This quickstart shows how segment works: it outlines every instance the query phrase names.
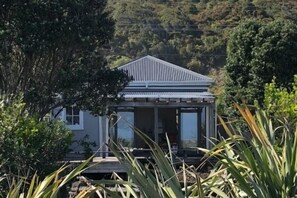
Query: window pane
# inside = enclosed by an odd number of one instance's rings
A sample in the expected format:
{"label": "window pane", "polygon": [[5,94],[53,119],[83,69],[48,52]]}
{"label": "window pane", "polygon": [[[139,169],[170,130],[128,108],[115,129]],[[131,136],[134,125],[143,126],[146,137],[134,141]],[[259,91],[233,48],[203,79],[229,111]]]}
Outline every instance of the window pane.
{"label": "window pane", "polygon": [[72,116],[66,115],[66,124],[68,125],[72,125],[73,123],[73,121]]}
{"label": "window pane", "polygon": [[78,107],[72,107],[73,111],[73,115],[77,115],[78,116],[79,115],[79,111],[80,111]]}
{"label": "window pane", "polygon": [[183,148],[186,148],[193,147],[197,146],[198,138],[198,124],[197,113],[195,112],[182,112],[181,115],[181,143]]}
{"label": "window pane", "polygon": [[131,124],[133,127],[134,123],[134,112],[118,112],[119,117],[118,115],[119,120],[117,124],[117,142],[121,144],[125,147],[130,147],[133,145],[134,137],[134,133],[132,127],[131,129]]}
{"label": "window pane", "polygon": [[74,106],[75,107],[66,107],[66,115],[77,115],[78,117],[80,110],[78,107]]}
{"label": "window pane", "polygon": [[79,125],[80,124],[79,120],[79,116],[73,116],[73,125]]}
{"label": "window pane", "polygon": [[66,107],[66,117],[68,115],[72,115],[72,107]]}

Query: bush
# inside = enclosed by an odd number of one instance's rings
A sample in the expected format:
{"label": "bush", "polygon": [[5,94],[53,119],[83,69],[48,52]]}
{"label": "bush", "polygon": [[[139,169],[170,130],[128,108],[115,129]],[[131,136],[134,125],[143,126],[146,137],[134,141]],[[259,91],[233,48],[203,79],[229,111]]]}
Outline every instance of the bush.
{"label": "bush", "polygon": [[279,120],[284,123],[292,130],[295,129],[297,120],[297,75],[294,76],[294,82],[292,83],[292,87],[293,88],[289,89],[282,87],[278,87],[275,82],[275,80],[271,81],[273,82],[265,85],[264,102],[264,108],[270,115],[274,117],[275,122]]}
{"label": "bush", "polygon": [[56,121],[39,121],[36,117],[30,116],[25,109],[25,105],[20,98],[13,101],[7,100],[2,97],[0,100],[0,148],[1,152],[0,154],[1,174],[16,174],[21,176],[32,175],[36,172],[40,175],[48,173],[58,160],[62,159],[64,155],[68,152],[68,148],[71,143],[71,132],[65,128],[63,123]]}

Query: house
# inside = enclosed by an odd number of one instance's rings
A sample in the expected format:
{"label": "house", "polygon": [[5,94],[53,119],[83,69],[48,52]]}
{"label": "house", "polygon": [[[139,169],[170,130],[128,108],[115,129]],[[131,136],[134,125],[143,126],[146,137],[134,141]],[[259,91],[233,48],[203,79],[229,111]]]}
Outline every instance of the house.
{"label": "house", "polygon": [[76,139],[80,139],[87,135],[90,141],[94,141],[98,145],[93,150],[101,149],[98,155],[105,156],[109,156],[107,144],[110,138],[133,150],[136,153],[142,155],[147,147],[144,143],[142,139],[135,134],[130,126],[135,126],[152,139],[159,143],[160,146],[166,148],[166,133],[177,153],[183,155],[197,155],[197,150],[192,148],[197,146],[207,148],[212,148],[209,139],[216,136],[216,120],[215,99],[214,95],[208,92],[209,86],[213,83],[212,79],[208,77],[183,68],[151,56],[146,56],[121,66],[118,68],[127,71],[129,75],[133,76],[133,81],[129,83],[120,94],[123,96],[123,100],[117,104],[111,104],[108,108],[109,115],[99,117],[95,117],[87,112],[83,112],[73,107],[63,110],[62,117],[73,132]]}

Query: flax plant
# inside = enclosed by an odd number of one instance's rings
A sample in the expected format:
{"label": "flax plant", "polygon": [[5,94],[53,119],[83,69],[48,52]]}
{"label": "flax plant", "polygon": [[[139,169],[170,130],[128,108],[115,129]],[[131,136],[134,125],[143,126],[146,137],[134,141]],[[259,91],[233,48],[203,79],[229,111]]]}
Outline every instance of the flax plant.
{"label": "flax plant", "polygon": [[[147,164],[142,163],[130,152],[126,150],[120,145],[116,144],[113,141],[110,147],[112,151],[119,160],[125,169],[128,175],[128,182],[124,183],[118,176],[118,184],[123,186],[126,190],[126,194],[121,194],[125,197],[165,197],[171,198],[178,197],[184,197],[188,194],[180,181],[179,182],[178,174],[180,174],[176,170],[174,159],[170,147],[170,143],[167,137],[169,153],[168,151],[168,155],[164,152],[160,146],[139,130],[136,128],[134,128],[134,132],[144,140],[149,147],[151,151],[151,159],[149,159]],[[187,182],[184,182],[185,187]],[[185,171],[185,164],[183,169]]]}
{"label": "flax plant", "polygon": [[[214,191],[210,191],[209,195],[220,197],[252,197],[256,198],[263,197],[280,197],[285,198],[297,196],[297,130],[293,134],[288,128],[281,126],[277,128],[273,128],[272,123],[265,112],[260,110],[253,115],[247,107],[236,106],[248,127],[248,131],[242,131],[233,125],[225,122],[219,118],[229,137],[218,144],[206,154],[210,157],[216,157],[219,161],[215,169],[207,181],[212,183],[217,187],[218,193]],[[278,152],[275,145],[276,141],[275,136],[276,130],[282,130],[283,134],[283,142],[281,147],[282,153]]]}
{"label": "flax plant", "polygon": [[[36,173],[32,178],[28,178],[20,177],[16,176],[11,183],[8,191],[6,197],[9,198],[54,198],[58,197],[61,189],[68,183],[79,175],[84,171],[92,165],[89,164],[92,158],[90,158],[83,162],[67,174],[64,176],[60,176],[64,174],[63,173],[71,168],[70,165],[64,165],[52,173],[46,176],[43,180],[39,180],[39,178]],[[85,198],[96,192],[92,187],[79,194],[78,198]],[[4,175],[1,179],[2,183],[6,179]]]}

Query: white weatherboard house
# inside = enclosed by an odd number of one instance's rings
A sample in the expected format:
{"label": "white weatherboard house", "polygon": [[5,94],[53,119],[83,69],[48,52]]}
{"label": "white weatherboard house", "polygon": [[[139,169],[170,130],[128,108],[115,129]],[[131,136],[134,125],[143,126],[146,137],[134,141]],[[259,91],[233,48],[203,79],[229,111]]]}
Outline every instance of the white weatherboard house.
{"label": "white weatherboard house", "polygon": [[119,69],[126,70],[129,75],[133,76],[133,80],[121,93],[124,99],[118,104],[109,105],[109,110],[112,114],[100,117],[95,117],[87,112],[83,112],[73,108],[64,109],[62,115],[71,130],[72,129],[76,139],[84,138],[85,134],[89,136],[89,141],[94,141],[98,146],[92,150],[100,149],[99,156],[109,156],[108,147],[104,146],[111,138],[134,151],[136,154],[141,155],[145,153],[147,147],[141,139],[131,129],[130,124],[135,126],[154,140],[166,150],[166,133],[178,155],[189,156],[197,155],[197,150],[192,148],[197,147],[211,148],[210,138],[216,136],[216,123],[215,100],[214,95],[208,92],[208,88],[214,81],[208,77],[183,68],[156,58],[151,56],[146,56],[119,67]]}

